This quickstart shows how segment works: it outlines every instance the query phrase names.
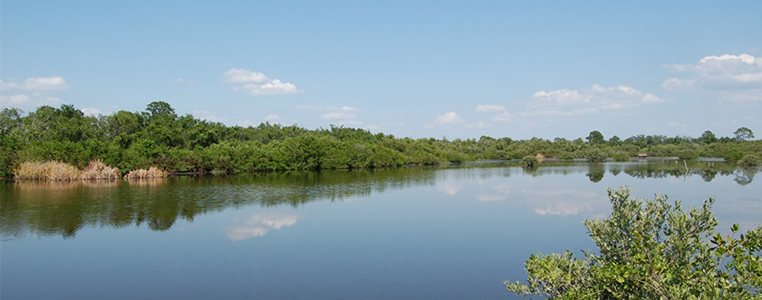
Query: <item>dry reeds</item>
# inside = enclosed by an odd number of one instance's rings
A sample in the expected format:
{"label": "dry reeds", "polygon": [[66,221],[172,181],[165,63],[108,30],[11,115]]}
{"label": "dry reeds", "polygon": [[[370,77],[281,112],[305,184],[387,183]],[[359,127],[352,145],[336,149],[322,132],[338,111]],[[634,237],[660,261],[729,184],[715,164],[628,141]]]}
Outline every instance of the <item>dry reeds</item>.
{"label": "dry reeds", "polygon": [[106,165],[100,160],[94,160],[90,161],[86,168],[81,172],[80,177],[82,179],[88,180],[103,179],[115,180],[121,177],[119,170]]}
{"label": "dry reeds", "polygon": [[129,180],[134,179],[160,178],[166,178],[168,175],[168,173],[155,167],[150,167],[148,170],[144,169],[139,169],[131,171],[124,176],[124,178]]}
{"label": "dry reeds", "polygon": [[120,178],[120,173],[118,169],[107,166],[101,160],[95,160],[90,162],[84,171],[78,169],[74,166],[66,163],[54,161],[42,162],[24,162],[15,170],[14,174],[16,179],[49,181],[66,181],[83,180],[110,179],[112,180]]}
{"label": "dry reeds", "polygon": [[15,177],[18,179],[56,181],[67,181],[79,179],[80,170],[70,164],[54,161],[48,162],[23,162],[15,171]]}

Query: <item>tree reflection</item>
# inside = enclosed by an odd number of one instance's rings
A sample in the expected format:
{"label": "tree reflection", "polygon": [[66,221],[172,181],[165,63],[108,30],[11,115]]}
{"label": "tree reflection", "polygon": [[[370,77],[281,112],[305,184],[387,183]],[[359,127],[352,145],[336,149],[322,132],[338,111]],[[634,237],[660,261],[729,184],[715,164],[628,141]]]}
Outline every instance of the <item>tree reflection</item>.
{"label": "tree reflection", "polygon": [[0,182],[1,205],[0,216],[1,233],[5,235],[20,236],[28,232],[43,235],[59,235],[65,237],[72,237],[85,226],[106,226],[118,228],[146,223],[151,230],[164,231],[170,229],[179,218],[192,221],[195,216],[228,208],[255,205],[266,207],[285,205],[297,207],[309,202],[324,200],[332,201],[367,196],[374,192],[382,192],[388,189],[401,189],[419,185],[434,185],[435,173],[431,169],[417,168],[400,168],[402,169],[316,172],[293,172],[273,174],[254,174],[231,177],[183,178],[143,181],[89,182],[50,183],[46,182]]}
{"label": "tree reflection", "polygon": [[[506,178],[520,174],[533,177],[552,175],[587,176],[591,182],[600,182],[608,171],[615,175],[623,173],[636,178],[653,178],[697,176],[708,182],[719,176],[733,176],[735,182],[741,185],[749,185],[760,168],[738,169],[732,163],[704,162],[665,162],[661,163],[609,163],[605,164],[543,163],[539,168],[523,169],[516,164],[457,166],[445,168],[403,168],[397,169],[309,172],[289,172],[273,174],[252,174],[229,177],[175,178],[145,181],[81,182],[0,182],[0,231],[3,235],[20,236],[28,233],[71,237],[84,227],[104,226],[118,228],[146,224],[151,230],[162,231],[172,228],[180,218],[191,222],[197,215],[252,205],[267,207],[286,205],[298,207],[313,201],[340,201],[351,198],[365,197],[388,190],[405,189],[416,186],[433,186],[444,183],[442,175],[455,184],[460,180],[495,176]],[[486,192],[477,194],[477,200],[484,202],[504,200],[506,192],[498,193]],[[460,169],[451,172],[446,169]]]}

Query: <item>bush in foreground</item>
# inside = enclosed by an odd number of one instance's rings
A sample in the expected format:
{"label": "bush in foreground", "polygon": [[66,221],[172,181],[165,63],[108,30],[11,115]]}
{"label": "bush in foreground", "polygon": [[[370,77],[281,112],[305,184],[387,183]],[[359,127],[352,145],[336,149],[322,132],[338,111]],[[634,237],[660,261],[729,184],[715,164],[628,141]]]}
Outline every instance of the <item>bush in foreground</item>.
{"label": "bush in foreground", "polygon": [[[584,259],[574,259],[571,253],[531,256],[525,266],[528,277],[527,284],[505,282],[507,289],[521,295],[538,295],[555,299],[760,299],[762,290],[762,226],[737,237],[729,236],[724,237],[714,231],[717,224],[716,217],[710,212],[714,199],[707,200],[701,208],[694,208],[687,212],[682,209],[680,202],[670,205],[665,197],[659,196],[652,200],[641,201],[629,198],[631,192],[625,188],[618,191],[609,190],[609,198],[613,205],[613,212],[609,218],[601,220],[588,220],[584,223],[601,254],[586,253]],[[732,225],[731,230],[736,235],[739,225]]]}

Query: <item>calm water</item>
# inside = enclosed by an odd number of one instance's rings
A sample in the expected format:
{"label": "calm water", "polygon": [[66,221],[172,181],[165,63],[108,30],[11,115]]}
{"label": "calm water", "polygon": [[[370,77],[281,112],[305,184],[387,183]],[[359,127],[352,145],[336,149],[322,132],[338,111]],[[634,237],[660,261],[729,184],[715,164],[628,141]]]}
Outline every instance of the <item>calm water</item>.
{"label": "calm water", "polygon": [[593,246],[581,221],[607,215],[610,211],[605,189],[628,185],[638,197],[650,197],[660,192],[691,207],[712,196],[716,198],[715,210],[723,230],[736,222],[746,229],[759,225],[762,219],[762,180],[753,180],[757,170],[737,170],[731,165],[719,162],[665,163],[547,164],[530,172],[510,164],[479,164],[448,168],[408,168],[389,170],[255,175],[231,177],[179,178],[149,182],[100,184],[0,183],[0,222],[2,233],[0,260],[0,299],[521,299],[505,290],[502,280],[524,280],[523,263],[531,253],[589,249]]}

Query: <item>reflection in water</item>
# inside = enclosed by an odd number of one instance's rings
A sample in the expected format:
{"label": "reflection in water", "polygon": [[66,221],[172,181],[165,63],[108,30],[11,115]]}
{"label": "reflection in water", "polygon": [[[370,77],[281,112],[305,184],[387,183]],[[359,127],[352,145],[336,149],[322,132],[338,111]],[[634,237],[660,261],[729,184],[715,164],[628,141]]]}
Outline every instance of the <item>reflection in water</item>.
{"label": "reflection in water", "polygon": [[551,188],[542,190],[522,190],[522,192],[529,199],[529,206],[532,207],[534,212],[539,215],[576,215],[585,212],[590,212],[596,209],[607,207],[606,203],[608,202],[607,198],[597,193],[586,190],[572,189],[558,189]]}
{"label": "reflection in water", "polygon": [[589,170],[587,174],[587,175],[591,182],[595,182],[595,183],[599,182],[603,179],[605,172],[605,168],[603,164],[589,164]]}
{"label": "reflection in water", "polygon": [[[698,176],[708,182],[720,176],[731,177],[739,185],[749,185],[759,169],[737,169],[732,163],[694,161],[690,162],[625,163],[588,164],[584,163],[545,163],[538,168],[522,169],[515,163],[465,165],[443,168],[403,168],[397,169],[253,174],[230,177],[170,178],[165,180],[78,182],[0,182],[0,232],[5,236],[21,236],[25,234],[73,236],[83,227],[104,226],[118,228],[146,224],[152,230],[160,231],[170,229],[179,218],[192,221],[196,215],[253,205],[267,207],[285,205],[296,207],[315,200],[341,201],[366,197],[372,194],[420,186],[431,186],[448,195],[468,192],[480,202],[493,202],[508,200],[512,189],[509,177],[514,176],[518,178],[567,175],[586,175],[591,182],[601,182],[606,171],[616,176],[626,174],[634,178],[657,178]],[[538,190],[525,189],[520,192],[532,200],[527,203],[535,213],[542,215],[571,215],[593,212],[598,207],[607,207],[606,196],[569,188],[543,187]],[[288,219],[281,223],[259,216],[234,226],[227,234],[232,240],[239,240],[261,235],[271,230],[292,225],[297,219]],[[464,183],[468,181],[485,182],[491,178],[502,178],[500,183],[471,192]]]}
{"label": "reflection in water", "polygon": [[173,178],[158,181],[154,180],[122,181],[102,183],[86,182],[59,183],[55,182],[0,182],[0,202],[2,206],[0,213],[0,232],[4,235],[21,236],[28,232],[40,235],[60,235],[66,237],[74,236],[84,226],[105,226],[118,228],[146,223],[150,229],[157,231],[168,230],[180,218],[192,221],[196,215],[223,210],[227,208],[260,204],[264,207],[287,205],[297,207],[311,201],[320,200],[340,201],[351,198],[366,197],[373,192],[383,192],[390,189],[404,189],[412,186],[433,185],[435,181],[435,172],[425,168],[403,168],[386,170],[365,170],[322,172],[298,172],[271,174],[254,174],[231,177]]}
{"label": "reflection in water", "polygon": [[245,240],[250,238],[263,236],[271,230],[278,230],[284,227],[288,227],[296,224],[299,216],[291,214],[252,214],[249,218],[242,222],[234,221],[241,224],[231,227],[226,230],[226,236],[233,241],[238,241]]}
{"label": "reflection in water", "polygon": [[737,176],[734,180],[734,181],[741,185],[746,185],[750,184],[753,180],[754,176],[758,171],[758,167],[748,167],[746,168],[742,168],[738,170],[737,170],[733,173]]}

